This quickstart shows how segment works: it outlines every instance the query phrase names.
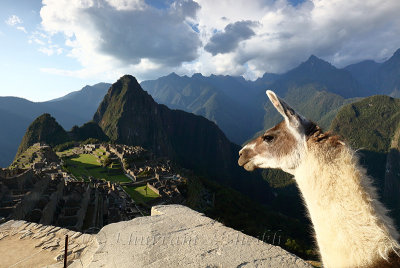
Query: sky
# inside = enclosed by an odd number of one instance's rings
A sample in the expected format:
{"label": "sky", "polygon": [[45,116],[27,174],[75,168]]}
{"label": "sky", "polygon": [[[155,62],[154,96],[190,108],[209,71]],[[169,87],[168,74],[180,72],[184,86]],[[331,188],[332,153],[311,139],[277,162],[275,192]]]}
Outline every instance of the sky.
{"label": "sky", "polygon": [[0,96],[18,96],[34,101],[50,100],[99,82],[114,82],[124,74],[132,74],[140,81],[154,79],[175,72],[180,75],[190,75],[194,73],[244,76],[252,81],[266,73],[281,73],[295,67],[313,54],[340,68],[369,58],[380,62],[390,57],[400,46],[400,0],[195,0],[0,0]]}

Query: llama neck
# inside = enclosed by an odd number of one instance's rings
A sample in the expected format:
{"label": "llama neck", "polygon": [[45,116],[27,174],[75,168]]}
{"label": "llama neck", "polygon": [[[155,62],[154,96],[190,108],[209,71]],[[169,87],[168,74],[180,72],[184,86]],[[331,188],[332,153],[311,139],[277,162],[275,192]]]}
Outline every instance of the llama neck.
{"label": "llama neck", "polygon": [[378,201],[376,191],[364,169],[358,166],[358,159],[351,150],[344,146],[334,149],[327,150],[326,146],[317,144],[310,147],[305,158],[295,172],[296,181],[306,203],[314,228],[323,263],[327,267],[347,267],[370,266],[383,258],[387,258],[394,248],[398,250],[399,246],[395,240],[399,235],[393,227],[393,223],[382,204]]}

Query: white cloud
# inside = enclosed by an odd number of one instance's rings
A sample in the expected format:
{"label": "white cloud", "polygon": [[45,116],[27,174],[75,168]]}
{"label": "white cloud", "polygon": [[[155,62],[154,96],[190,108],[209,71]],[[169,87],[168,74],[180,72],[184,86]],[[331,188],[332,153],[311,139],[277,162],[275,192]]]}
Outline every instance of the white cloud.
{"label": "white cloud", "polygon": [[18,26],[15,28],[25,33],[27,33],[27,29],[26,31],[25,27],[22,26]]}
{"label": "white cloud", "polygon": [[37,50],[41,52],[42,52],[42,53],[47,55],[50,56],[54,54],[54,50],[50,48],[45,47],[41,47]]}
{"label": "white cloud", "polygon": [[63,52],[63,48],[61,48],[57,45],[50,45],[48,46],[42,46],[37,50],[40,52],[49,56],[56,55],[61,55]]}
{"label": "white cloud", "polygon": [[[227,1],[218,1],[215,6],[211,0],[198,0],[202,7],[199,17],[199,28],[203,30],[205,40],[210,40],[214,29],[221,31],[227,23],[245,20],[258,21],[260,26],[253,29],[255,33],[252,37],[239,43],[234,55],[217,55],[225,58],[232,65],[246,66],[244,73],[249,79],[261,75],[265,72],[282,72],[294,67],[309,57],[309,55],[314,54],[340,67],[366,58],[379,60],[390,56],[400,45],[400,1],[358,0],[339,0],[335,1],[323,0],[306,1],[294,7],[285,0],[269,1]],[[215,61],[206,60],[202,65],[214,65]]]}
{"label": "white cloud", "polygon": [[79,76],[93,74],[98,75],[106,71],[145,68],[140,70],[142,74],[144,71],[153,72],[156,65],[158,70],[179,66],[182,62],[195,60],[198,56],[197,51],[201,43],[197,33],[191,27],[189,23],[195,19],[196,12],[199,8],[198,4],[191,0],[182,0],[174,2],[168,9],[162,10],[147,5],[144,1],[100,0],[87,1],[51,0],[44,0],[40,14],[42,18],[42,26],[50,34],[62,32],[66,38],[65,45],[70,48],[68,55],[79,60],[83,69],[75,73]]}
{"label": "white cloud", "polygon": [[14,25],[22,24],[23,22],[19,17],[15,15],[11,15],[5,22],[7,24],[11,26],[16,26]]}
{"label": "white cloud", "polygon": [[[241,75],[254,79],[266,72],[283,72],[306,60],[312,53],[340,67],[366,58],[378,60],[389,57],[400,45],[400,1],[386,0],[307,0],[295,6],[291,5],[287,0],[196,0],[175,0],[166,10],[153,7],[143,0],[43,0],[43,7],[40,13],[42,18],[42,26],[48,34],[61,33],[65,35],[67,51],[61,51],[80,61],[82,70],[70,71],[47,69],[43,71],[81,77],[116,77],[128,71],[140,79],[155,78],[173,70],[181,74],[190,74],[194,72]],[[244,21],[250,21],[258,26],[234,27]]]}
{"label": "white cloud", "polygon": [[20,25],[21,24],[23,23],[22,19],[15,15],[11,15],[5,22],[7,24],[14,27],[18,30],[23,32],[27,34],[27,31],[25,27]]}

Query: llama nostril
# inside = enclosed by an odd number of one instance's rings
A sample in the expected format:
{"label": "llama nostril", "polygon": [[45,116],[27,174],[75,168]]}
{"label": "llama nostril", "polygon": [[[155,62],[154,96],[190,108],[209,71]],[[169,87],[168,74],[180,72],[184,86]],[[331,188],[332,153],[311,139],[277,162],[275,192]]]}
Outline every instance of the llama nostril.
{"label": "llama nostril", "polygon": [[243,152],[242,154],[242,151],[239,151],[239,156],[242,156]]}

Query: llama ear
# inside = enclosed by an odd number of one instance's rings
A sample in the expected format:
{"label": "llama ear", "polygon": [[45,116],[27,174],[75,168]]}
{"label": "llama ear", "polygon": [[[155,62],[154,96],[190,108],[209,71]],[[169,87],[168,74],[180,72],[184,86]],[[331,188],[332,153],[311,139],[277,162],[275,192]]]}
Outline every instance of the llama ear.
{"label": "llama ear", "polygon": [[307,120],[305,119],[286,103],[276,95],[273,91],[267,89],[266,93],[272,103],[279,113],[284,117],[286,122],[292,127],[298,131],[301,127]]}

